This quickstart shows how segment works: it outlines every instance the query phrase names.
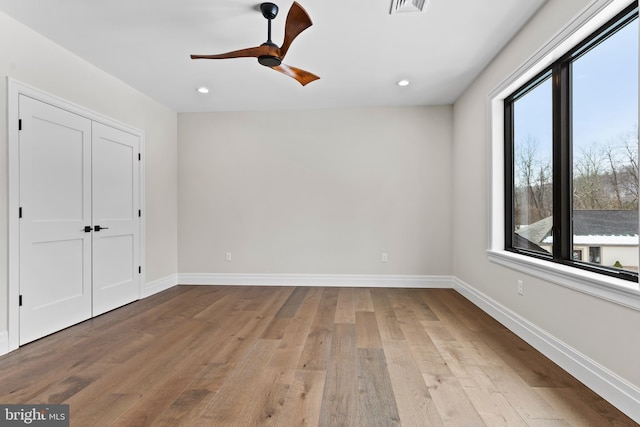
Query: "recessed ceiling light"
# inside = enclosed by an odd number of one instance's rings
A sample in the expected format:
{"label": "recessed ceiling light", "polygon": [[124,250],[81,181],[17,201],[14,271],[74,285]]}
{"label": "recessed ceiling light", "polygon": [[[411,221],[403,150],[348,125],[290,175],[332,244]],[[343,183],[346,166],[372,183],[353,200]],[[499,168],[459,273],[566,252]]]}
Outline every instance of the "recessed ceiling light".
{"label": "recessed ceiling light", "polygon": [[404,87],[409,85],[410,84],[409,80],[403,79],[395,83],[399,86]]}
{"label": "recessed ceiling light", "polygon": [[207,87],[201,86],[196,89],[198,93],[205,94],[209,93],[209,89]]}

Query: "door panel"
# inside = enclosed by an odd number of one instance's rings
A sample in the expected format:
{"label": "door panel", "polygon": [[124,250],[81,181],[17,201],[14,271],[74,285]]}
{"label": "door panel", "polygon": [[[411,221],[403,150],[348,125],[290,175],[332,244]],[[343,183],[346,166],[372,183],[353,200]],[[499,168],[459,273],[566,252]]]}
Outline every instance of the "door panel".
{"label": "door panel", "polygon": [[32,261],[37,267],[33,272],[33,280],[38,283],[50,283],[52,277],[56,277],[57,286],[53,287],[45,286],[41,287],[38,292],[28,298],[33,308],[37,310],[82,296],[85,291],[84,287],[82,269],[76,268],[79,259],[83,259],[84,245],[83,240],[76,239],[33,243],[32,249]]}
{"label": "door panel", "polygon": [[20,149],[20,203],[22,214],[20,221],[20,291],[23,303],[20,309],[20,345],[87,319],[91,317],[91,269],[91,233],[85,233],[83,227],[91,223],[91,190],[90,183],[91,157],[91,121],[82,117],[20,94],[19,101],[20,116],[23,124],[19,139]]}
{"label": "door panel", "polygon": [[139,137],[101,124],[94,121],[92,142],[93,160],[92,181],[93,193],[93,225],[101,227],[100,231],[93,231],[93,315],[95,316],[138,299],[140,295],[138,266],[140,265],[139,252],[139,198],[138,169]]}

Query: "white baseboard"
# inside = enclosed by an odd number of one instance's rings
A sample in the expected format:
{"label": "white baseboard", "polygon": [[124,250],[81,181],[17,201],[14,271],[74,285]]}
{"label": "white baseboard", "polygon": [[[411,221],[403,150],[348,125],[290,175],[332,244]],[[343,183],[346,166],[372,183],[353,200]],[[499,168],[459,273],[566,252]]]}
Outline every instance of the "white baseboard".
{"label": "white baseboard", "polygon": [[303,274],[227,274],[205,273],[179,273],[178,278],[178,283],[188,285],[225,285],[248,286],[314,286],[337,287],[378,287],[401,288],[453,288],[453,278],[449,276],[392,275],[325,275]]}
{"label": "white baseboard", "polygon": [[521,338],[605,399],[635,421],[640,423],[640,388],[632,384],[540,328],[461,280],[454,278],[454,289],[466,298],[505,326]]}
{"label": "white baseboard", "polygon": [[160,292],[170,288],[178,284],[178,277],[177,273],[172,275],[168,276],[146,283],[143,289],[142,296],[140,297],[144,298]]}
{"label": "white baseboard", "polygon": [[9,351],[8,332],[6,331],[0,331],[0,355],[3,355],[8,353]]}

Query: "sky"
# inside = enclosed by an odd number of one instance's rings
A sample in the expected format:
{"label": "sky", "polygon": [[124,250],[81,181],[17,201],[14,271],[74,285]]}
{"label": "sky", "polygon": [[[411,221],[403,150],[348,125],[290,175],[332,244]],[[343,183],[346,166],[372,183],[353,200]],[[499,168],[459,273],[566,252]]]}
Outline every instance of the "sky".
{"label": "sky", "polygon": [[[617,139],[620,135],[635,130],[638,120],[638,18],[573,63],[573,142],[576,155],[596,142],[602,144]],[[551,84],[549,79],[515,103],[516,116],[516,143],[530,137],[536,139],[538,155],[546,157],[551,155]]]}

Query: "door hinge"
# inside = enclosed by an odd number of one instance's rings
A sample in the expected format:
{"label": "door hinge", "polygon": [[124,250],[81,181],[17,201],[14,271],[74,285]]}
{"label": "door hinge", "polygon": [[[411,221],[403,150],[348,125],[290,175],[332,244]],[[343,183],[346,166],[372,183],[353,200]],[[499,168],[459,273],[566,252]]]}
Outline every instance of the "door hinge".
{"label": "door hinge", "polygon": [[19,218],[22,218],[23,214],[22,209],[22,207],[19,207]]}
{"label": "door hinge", "polygon": [[21,295],[19,295],[19,306],[22,306],[23,304],[23,296]]}
{"label": "door hinge", "polygon": [[22,119],[20,119],[19,118],[18,123],[19,130],[22,130]]}
{"label": "door hinge", "polygon": [[140,218],[141,216],[141,211],[139,208],[138,215]]}
{"label": "door hinge", "polygon": [[141,161],[141,153],[139,153],[138,156],[138,160]]}
{"label": "door hinge", "polygon": [[142,271],[142,267],[140,265],[138,270],[139,272],[139,273],[140,275]]}

